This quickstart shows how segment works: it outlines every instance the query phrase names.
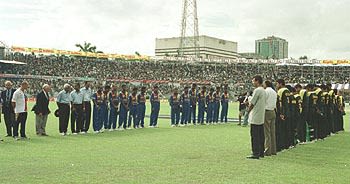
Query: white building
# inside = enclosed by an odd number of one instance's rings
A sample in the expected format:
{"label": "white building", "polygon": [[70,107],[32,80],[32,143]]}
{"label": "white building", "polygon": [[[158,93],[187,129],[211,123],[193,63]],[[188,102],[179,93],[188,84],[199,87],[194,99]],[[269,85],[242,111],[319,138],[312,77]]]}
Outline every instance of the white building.
{"label": "white building", "polygon": [[[217,59],[221,58],[234,59],[238,58],[237,47],[237,42],[229,41],[221,39],[211,37],[207,36],[199,36],[199,53],[202,58],[207,59]],[[180,51],[180,43],[181,37],[175,37],[173,38],[164,38],[156,39],[156,45],[155,56],[178,56]],[[189,55],[193,55],[194,48],[184,48],[184,56]]]}

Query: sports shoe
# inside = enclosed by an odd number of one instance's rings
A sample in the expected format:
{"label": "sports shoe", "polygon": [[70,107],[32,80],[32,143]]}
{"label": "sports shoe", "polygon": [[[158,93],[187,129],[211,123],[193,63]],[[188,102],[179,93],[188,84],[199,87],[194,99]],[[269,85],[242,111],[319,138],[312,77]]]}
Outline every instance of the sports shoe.
{"label": "sports shoe", "polygon": [[171,125],[171,127],[177,127],[175,125]]}
{"label": "sports shoe", "polygon": [[65,136],[67,134],[63,133],[60,133],[61,136]]}
{"label": "sports shoe", "polygon": [[78,133],[73,133],[73,135],[78,135]]}
{"label": "sports shoe", "polygon": [[19,137],[15,136],[14,139],[15,141],[19,141],[20,140]]}
{"label": "sports shoe", "polygon": [[113,129],[109,129],[109,132],[113,132],[115,130]]}
{"label": "sports shoe", "polygon": [[248,159],[259,159],[259,157],[257,156],[251,155],[246,157]]}

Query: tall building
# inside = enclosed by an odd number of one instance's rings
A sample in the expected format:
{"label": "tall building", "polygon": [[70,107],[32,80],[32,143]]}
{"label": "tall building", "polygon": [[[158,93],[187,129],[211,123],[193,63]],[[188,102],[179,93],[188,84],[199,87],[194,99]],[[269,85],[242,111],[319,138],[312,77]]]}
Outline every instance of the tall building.
{"label": "tall building", "polygon": [[288,42],[284,39],[273,36],[258,40],[256,40],[255,45],[255,53],[261,56],[262,58],[267,59],[281,59],[288,58]]}
{"label": "tall building", "polygon": [[181,37],[156,39],[156,45],[155,56],[179,56],[183,55],[184,57],[189,56],[193,56],[195,52],[198,52],[199,57],[206,59],[235,59],[239,57],[237,50],[237,42],[229,41],[221,39],[211,37],[207,36],[199,36],[198,51],[192,47],[188,47],[182,48],[182,54],[180,46]]}

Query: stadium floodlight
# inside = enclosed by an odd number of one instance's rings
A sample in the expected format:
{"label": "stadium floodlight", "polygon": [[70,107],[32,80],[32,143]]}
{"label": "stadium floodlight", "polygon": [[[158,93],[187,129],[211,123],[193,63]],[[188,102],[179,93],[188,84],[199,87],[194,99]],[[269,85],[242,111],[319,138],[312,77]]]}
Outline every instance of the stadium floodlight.
{"label": "stadium floodlight", "polygon": [[199,58],[200,54],[199,45],[199,35],[198,26],[197,5],[197,0],[184,0],[183,3],[183,11],[181,23],[181,33],[180,44],[179,48],[180,48],[178,55],[182,57],[187,56],[188,56],[196,58]]}

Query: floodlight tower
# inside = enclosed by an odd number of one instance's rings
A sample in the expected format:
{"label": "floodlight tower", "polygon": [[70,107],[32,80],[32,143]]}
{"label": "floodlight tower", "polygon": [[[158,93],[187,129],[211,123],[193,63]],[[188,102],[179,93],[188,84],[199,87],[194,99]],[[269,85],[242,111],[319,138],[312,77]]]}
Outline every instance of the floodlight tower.
{"label": "floodlight tower", "polygon": [[179,56],[186,56],[198,58],[200,56],[199,43],[198,19],[197,12],[197,0],[184,0],[183,3],[183,11],[181,25],[181,34],[179,50]]}

